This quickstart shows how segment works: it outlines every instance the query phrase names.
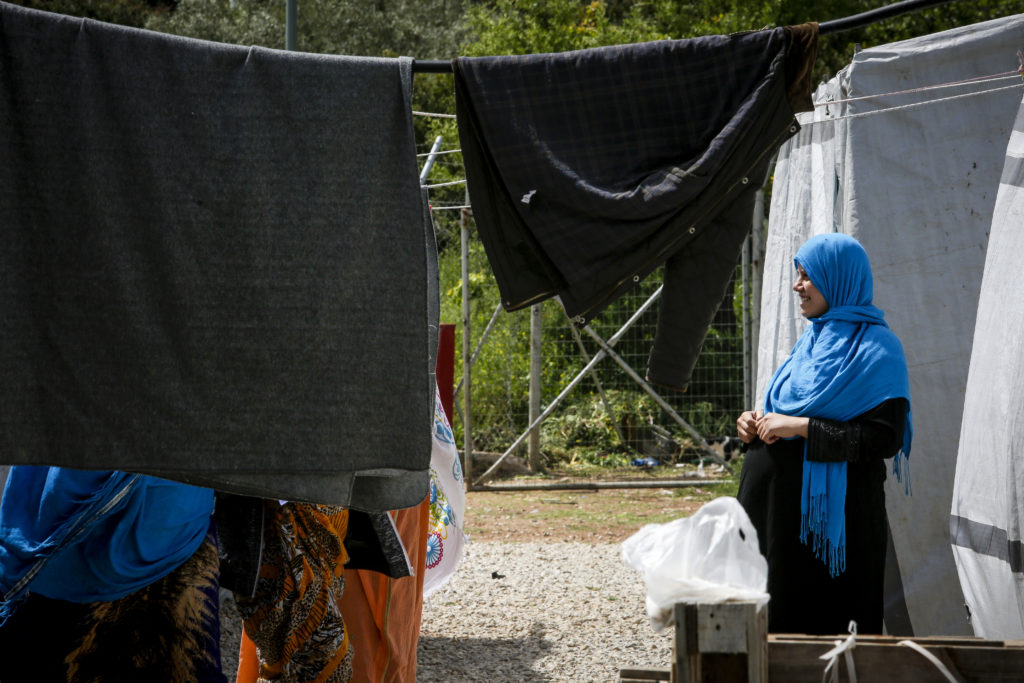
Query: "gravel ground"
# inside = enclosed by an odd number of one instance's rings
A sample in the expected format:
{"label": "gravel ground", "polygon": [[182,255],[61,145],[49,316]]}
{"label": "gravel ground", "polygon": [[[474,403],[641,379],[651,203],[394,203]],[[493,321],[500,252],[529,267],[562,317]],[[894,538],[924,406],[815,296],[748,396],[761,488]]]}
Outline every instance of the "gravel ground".
{"label": "gravel ground", "polygon": [[595,683],[618,681],[619,668],[662,668],[671,665],[671,628],[656,635],[649,624],[644,606],[645,588],[641,575],[620,560],[620,544],[470,542],[467,556],[449,585],[431,597],[424,608],[418,659],[419,683],[485,681],[489,683],[514,683],[520,681],[557,681]]}
{"label": "gravel ground", "polygon": [[[619,668],[664,668],[671,664],[671,628],[655,634],[650,626],[644,608],[645,588],[641,575],[620,560],[620,543],[510,543],[471,541],[467,547],[467,554],[451,582],[432,596],[424,606],[418,656],[418,683],[501,683],[534,682],[609,683],[617,681]],[[239,629],[237,612],[229,594],[222,593],[222,653],[225,672],[231,681],[237,664]]]}

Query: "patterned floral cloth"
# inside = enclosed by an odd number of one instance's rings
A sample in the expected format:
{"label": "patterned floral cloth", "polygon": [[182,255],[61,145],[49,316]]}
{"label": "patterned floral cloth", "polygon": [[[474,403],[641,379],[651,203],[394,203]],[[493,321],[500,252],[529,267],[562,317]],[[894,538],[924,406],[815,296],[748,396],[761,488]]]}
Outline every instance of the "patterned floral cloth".
{"label": "patterned floral cloth", "polygon": [[447,582],[454,573],[463,555],[466,539],[463,529],[463,516],[465,509],[465,481],[452,430],[443,409],[439,394],[436,395],[432,453],[430,467],[430,513],[427,542],[426,569],[422,594],[427,597]]}
{"label": "patterned floral cloth", "polygon": [[264,528],[264,551],[256,595],[250,599],[235,595],[245,630],[259,650],[259,682],[272,681],[283,683],[302,683],[310,681],[341,683],[349,680],[352,674],[352,656],[339,602],[345,584],[343,568],[347,558],[343,543],[348,522],[348,511],[338,507],[289,502],[281,505],[276,501],[266,501],[267,523]]}

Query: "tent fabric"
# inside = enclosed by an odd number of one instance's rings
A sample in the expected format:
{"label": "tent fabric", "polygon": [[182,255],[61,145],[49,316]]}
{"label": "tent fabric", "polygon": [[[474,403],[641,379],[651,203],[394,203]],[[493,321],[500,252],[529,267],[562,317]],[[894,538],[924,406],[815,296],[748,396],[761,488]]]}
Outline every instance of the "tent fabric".
{"label": "tent fabric", "polygon": [[416,505],[428,490],[438,310],[436,252],[418,181],[411,111],[411,60],[314,55],[204,42],[0,4],[0,242],[0,276],[5,294],[0,307],[0,452],[6,464],[42,464],[139,472],[241,494],[383,511]]}
{"label": "tent fabric", "polygon": [[[810,235],[838,231],[858,238],[868,252],[875,276],[875,301],[904,346],[908,362],[915,419],[915,444],[910,466],[912,496],[890,475],[887,484],[887,507],[897,561],[886,596],[886,621],[890,634],[970,634],[949,541],[948,520],[976,310],[997,185],[1020,93],[1012,89],[901,109],[895,107],[986,90],[993,84],[974,84],[846,102],[850,98],[899,92],[1016,69],[1016,53],[1024,37],[1024,14],[863,50],[834,78],[815,90],[815,111],[797,116],[803,129],[780,149],[774,177],[762,292],[758,357],[758,405],[763,399],[765,386],[804,328],[793,292],[793,254]],[[848,118],[888,108],[893,111]]]}
{"label": "tent fabric", "polygon": [[751,220],[754,197],[772,154],[796,129],[793,112],[809,106],[809,68],[816,51],[817,25],[807,25],[738,34],[607,47],[553,54],[454,59],[456,107],[470,196],[478,229],[507,310],[515,310],[557,295],[568,315],[582,324],[668,260],[658,334],[648,370],[649,380],[668,386],[685,386],[710,321],[720,303]]}
{"label": "tent fabric", "polygon": [[950,534],[958,572],[975,635],[990,639],[1024,639],[1024,466],[1020,462],[1020,436],[1024,431],[1024,354],[1019,343],[1024,336],[1024,306],[1014,294],[1020,279],[1020,255],[1024,249],[1024,108],[1022,102],[1008,144],[993,215],[982,280],[965,396],[950,520]]}

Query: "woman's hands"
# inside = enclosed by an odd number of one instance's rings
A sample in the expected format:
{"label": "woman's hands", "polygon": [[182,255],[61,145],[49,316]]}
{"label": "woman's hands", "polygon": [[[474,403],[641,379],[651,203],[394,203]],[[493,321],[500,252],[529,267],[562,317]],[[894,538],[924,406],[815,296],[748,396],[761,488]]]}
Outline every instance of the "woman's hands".
{"label": "woman's hands", "polygon": [[762,416],[759,411],[744,411],[737,420],[737,432],[740,439],[746,443],[750,443],[756,436],[767,444],[771,444],[781,438],[790,438],[798,436],[807,437],[808,417],[789,416],[776,413],[771,413]]}
{"label": "woman's hands", "polygon": [[740,439],[745,443],[750,444],[758,435],[758,420],[761,418],[760,411],[744,411],[737,419],[737,433]]}
{"label": "woman's hands", "polygon": [[798,436],[807,437],[808,433],[808,418],[791,416],[774,413],[769,413],[761,418],[758,422],[757,431],[758,435],[765,443],[770,444],[781,438],[790,438]]}

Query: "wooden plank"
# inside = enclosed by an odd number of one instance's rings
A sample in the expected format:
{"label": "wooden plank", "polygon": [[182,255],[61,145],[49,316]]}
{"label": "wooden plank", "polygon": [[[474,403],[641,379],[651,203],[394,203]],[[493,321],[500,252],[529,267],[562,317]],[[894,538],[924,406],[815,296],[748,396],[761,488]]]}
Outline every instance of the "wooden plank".
{"label": "wooden plank", "polygon": [[[947,646],[923,645],[927,651],[934,655],[961,681],[968,683],[1024,682],[1024,648],[989,647],[982,645],[959,645]],[[860,680],[889,680],[910,683],[949,683],[944,675],[929,661],[919,653],[910,648],[897,645],[898,639],[887,642],[863,642],[859,636],[852,652],[857,675]],[[769,680],[790,683],[819,683],[827,662],[818,658],[833,646],[834,641],[789,641],[769,638]],[[845,665],[840,665],[840,680],[846,681]]]}
{"label": "wooden plank", "polygon": [[620,683],[644,683],[653,681],[656,682],[668,682],[671,678],[671,669],[666,668],[662,669],[628,669],[624,668],[619,670],[619,679]]}
{"label": "wooden plank", "polygon": [[766,606],[758,610],[756,602],[746,603],[753,612],[747,622],[748,634],[748,651],[747,656],[748,660],[747,680],[752,683],[767,683],[769,679],[769,672],[770,662],[767,642],[768,628],[768,607]]}
{"label": "wooden plank", "polygon": [[696,605],[698,615],[697,632],[697,648],[700,653],[746,653],[748,649],[748,621],[753,621],[757,612],[750,607],[757,607],[751,603],[700,603]]}
{"label": "wooden plank", "polygon": [[675,627],[673,646],[673,658],[671,683],[695,683],[700,680],[700,660],[697,645],[697,613],[693,605],[688,605],[684,603],[676,603],[673,607],[673,616]]}
{"label": "wooden plank", "polygon": [[[1024,641],[996,641],[973,638],[941,637],[911,638],[934,655],[963,683],[1024,683]],[[897,643],[905,638],[890,636],[858,636],[852,653],[859,681],[898,681],[902,683],[949,683],[943,674],[921,654]],[[768,674],[762,680],[774,683],[820,683],[826,663],[818,657],[831,649],[840,636],[807,636],[796,634],[770,634],[766,640]],[[620,675],[628,673],[638,681],[683,681],[671,678],[673,671],[664,669],[650,670],[624,669]],[[722,673],[736,661],[728,662],[728,655],[702,655],[703,673],[709,674],[708,666]],[[840,680],[845,683],[847,679],[845,662],[838,666]],[[713,680],[742,680],[742,672],[727,678],[717,678]],[[715,661],[720,656],[725,663]]]}
{"label": "wooden plank", "polygon": [[[858,643],[897,644],[900,640],[911,639],[916,643],[922,645],[953,646],[984,646],[988,647],[1017,646],[1024,646],[1024,641],[987,640],[982,638],[961,636],[940,636],[912,637],[871,634],[858,634],[856,638]],[[817,635],[778,633],[772,633],[768,635],[769,641],[784,641],[807,642],[832,643],[837,639],[844,639],[848,637],[849,633],[823,636]]]}
{"label": "wooden plank", "polygon": [[675,631],[673,645],[672,683],[696,683],[709,680],[733,681],[739,683],[766,683],[768,674],[767,635],[767,612],[763,609],[759,611],[756,602],[748,601],[703,603],[677,603],[674,608]]}

